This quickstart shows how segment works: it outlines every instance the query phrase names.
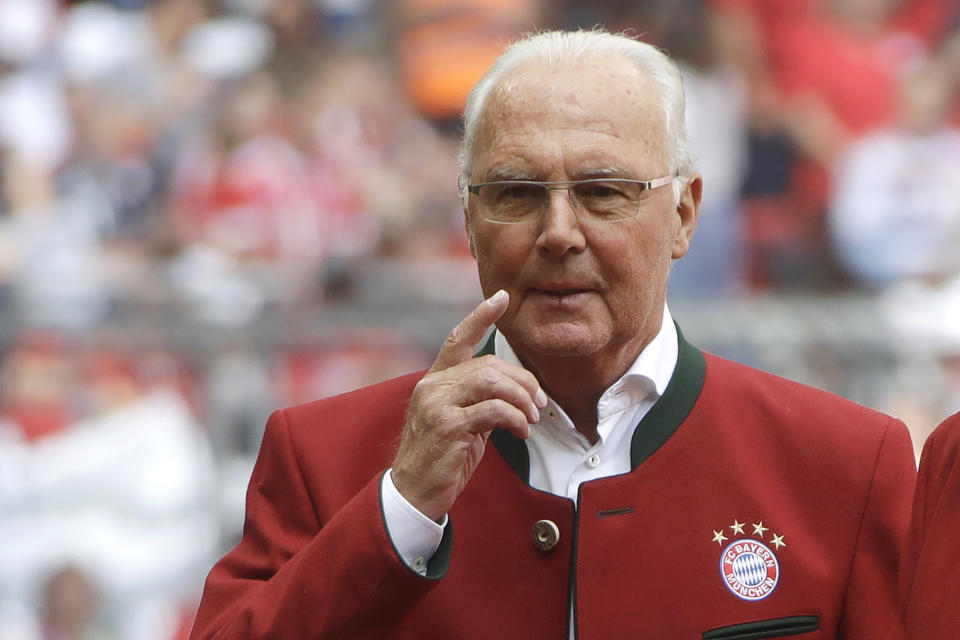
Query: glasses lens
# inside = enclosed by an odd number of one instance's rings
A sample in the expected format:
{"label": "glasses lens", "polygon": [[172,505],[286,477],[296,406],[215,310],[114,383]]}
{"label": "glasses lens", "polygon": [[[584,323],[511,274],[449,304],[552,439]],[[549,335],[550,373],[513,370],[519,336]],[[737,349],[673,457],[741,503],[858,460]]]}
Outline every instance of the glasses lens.
{"label": "glasses lens", "polygon": [[572,189],[574,197],[580,206],[580,210],[598,219],[620,219],[634,216],[639,208],[640,186],[629,181],[609,180],[607,181],[585,181],[573,185]]}
{"label": "glasses lens", "polygon": [[539,214],[543,204],[547,198],[547,188],[541,184],[520,181],[516,182],[507,181],[481,185],[478,195],[485,214],[488,219],[500,222],[521,222],[536,218]]}
{"label": "glasses lens", "polygon": [[609,179],[589,179],[564,183],[540,183],[528,181],[500,181],[478,185],[477,191],[485,219],[497,222],[525,222],[537,219],[544,209],[549,196],[549,190],[569,190],[571,203],[580,216],[598,221],[615,220],[633,217],[639,212],[643,188],[638,183],[627,180]]}

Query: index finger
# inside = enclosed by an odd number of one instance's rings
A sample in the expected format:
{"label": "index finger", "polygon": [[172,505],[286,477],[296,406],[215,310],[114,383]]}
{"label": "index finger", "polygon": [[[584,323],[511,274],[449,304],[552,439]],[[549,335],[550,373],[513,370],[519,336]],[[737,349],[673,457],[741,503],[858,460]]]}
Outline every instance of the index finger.
{"label": "index finger", "polygon": [[471,359],[477,344],[484,336],[487,331],[504,314],[509,302],[509,295],[506,291],[501,289],[479,305],[456,326],[448,336],[435,361],[431,371],[441,371]]}

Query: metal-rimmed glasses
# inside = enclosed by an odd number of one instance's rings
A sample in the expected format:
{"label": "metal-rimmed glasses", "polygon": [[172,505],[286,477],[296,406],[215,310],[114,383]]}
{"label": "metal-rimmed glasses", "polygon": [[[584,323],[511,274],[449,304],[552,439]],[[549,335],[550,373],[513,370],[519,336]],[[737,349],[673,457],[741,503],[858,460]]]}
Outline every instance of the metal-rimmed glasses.
{"label": "metal-rimmed glasses", "polygon": [[643,192],[671,184],[677,176],[671,175],[646,181],[615,178],[601,178],[551,182],[520,180],[494,181],[467,185],[468,193],[478,195],[481,215],[490,222],[507,224],[530,222],[537,220],[547,208],[551,190],[567,190],[572,209],[580,216],[590,220],[604,222],[634,218],[641,209]]}

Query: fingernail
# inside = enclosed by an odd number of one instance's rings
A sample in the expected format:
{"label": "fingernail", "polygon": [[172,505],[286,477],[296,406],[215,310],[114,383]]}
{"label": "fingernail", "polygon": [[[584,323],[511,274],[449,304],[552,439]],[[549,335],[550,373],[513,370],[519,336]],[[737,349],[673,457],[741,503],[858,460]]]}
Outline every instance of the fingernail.
{"label": "fingernail", "polygon": [[533,409],[533,414],[534,418],[532,422],[533,423],[538,423],[540,420],[540,415],[539,411],[536,406]]}
{"label": "fingernail", "polygon": [[486,302],[491,306],[497,306],[506,298],[507,294],[506,290],[500,289],[492,296]]}
{"label": "fingernail", "polygon": [[548,400],[547,396],[542,388],[538,388],[537,392],[535,396],[535,402],[537,406],[541,408],[546,407]]}

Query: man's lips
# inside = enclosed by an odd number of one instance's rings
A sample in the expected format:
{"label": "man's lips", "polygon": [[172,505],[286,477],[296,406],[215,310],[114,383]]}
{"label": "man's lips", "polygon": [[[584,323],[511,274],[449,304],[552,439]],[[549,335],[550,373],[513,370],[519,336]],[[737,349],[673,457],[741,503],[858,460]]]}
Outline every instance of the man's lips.
{"label": "man's lips", "polygon": [[563,285],[565,286],[538,287],[534,287],[528,290],[533,297],[551,303],[551,305],[558,305],[565,309],[572,305],[577,307],[587,302],[598,291],[592,287],[572,286]]}
{"label": "man's lips", "polygon": [[551,295],[560,297],[564,296],[597,291],[597,288],[590,283],[585,281],[568,281],[561,281],[543,282],[529,286],[528,289],[533,292],[545,295]]}
{"label": "man's lips", "polygon": [[537,288],[532,290],[538,294],[560,297],[568,296],[583,293],[591,292],[591,289],[579,288],[549,289],[541,289]]}

